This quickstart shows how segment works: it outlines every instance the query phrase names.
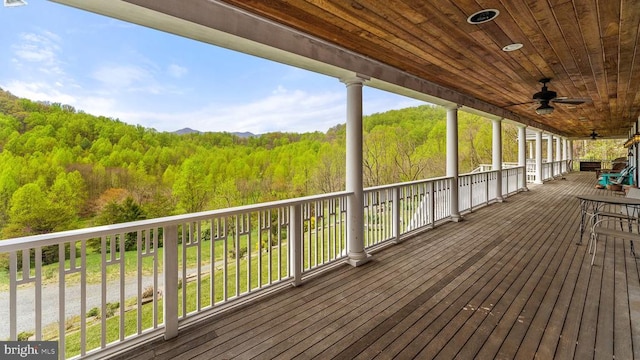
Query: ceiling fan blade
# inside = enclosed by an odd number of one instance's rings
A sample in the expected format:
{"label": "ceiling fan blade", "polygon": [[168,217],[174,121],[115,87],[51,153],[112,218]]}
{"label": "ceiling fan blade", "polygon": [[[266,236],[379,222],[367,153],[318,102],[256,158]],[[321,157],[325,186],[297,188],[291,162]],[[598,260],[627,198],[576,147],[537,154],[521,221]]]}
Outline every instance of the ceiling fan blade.
{"label": "ceiling fan blade", "polygon": [[577,105],[578,105],[591,102],[591,99],[583,98],[572,98],[562,97],[558,97],[550,101],[557,103]]}
{"label": "ceiling fan blade", "polygon": [[538,104],[539,102],[535,100],[531,100],[529,101],[518,103],[510,104],[503,107],[504,108],[508,108],[510,107],[523,105],[530,104]]}

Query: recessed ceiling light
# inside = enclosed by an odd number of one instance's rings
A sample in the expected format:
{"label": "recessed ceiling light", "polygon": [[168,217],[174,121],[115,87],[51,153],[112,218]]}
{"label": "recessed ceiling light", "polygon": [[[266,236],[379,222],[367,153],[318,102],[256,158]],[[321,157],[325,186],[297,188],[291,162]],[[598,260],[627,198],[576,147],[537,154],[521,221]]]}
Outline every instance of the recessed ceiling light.
{"label": "recessed ceiling light", "polygon": [[495,9],[485,9],[477,12],[468,17],[467,21],[471,24],[479,24],[490,21],[494,19],[499,15],[499,11]]}
{"label": "recessed ceiling light", "polygon": [[521,49],[523,46],[523,44],[519,43],[512,43],[514,44],[510,44],[503,47],[502,50],[506,52],[509,52]]}

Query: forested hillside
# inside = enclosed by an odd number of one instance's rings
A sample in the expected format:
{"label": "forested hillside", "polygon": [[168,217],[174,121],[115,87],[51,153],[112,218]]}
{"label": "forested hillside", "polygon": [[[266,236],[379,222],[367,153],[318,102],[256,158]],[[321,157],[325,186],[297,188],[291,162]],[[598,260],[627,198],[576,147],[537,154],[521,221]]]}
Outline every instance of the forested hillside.
{"label": "forested hillside", "polygon": [[[325,133],[270,133],[244,139],[227,133],[192,133],[180,135],[126,124],[118,120],[86,114],[67,105],[36,102],[18,98],[0,89],[0,235],[2,239],[96,225],[129,221],[343,190],[345,175],[345,125],[338,125]],[[364,120],[364,186],[370,186],[440,176],[445,174],[445,109],[437,107],[422,106],[367,116]],[[491,122],[478,116],[460,113],[460,172],[468,172],[481,163],[491,163]],[[504,161],[516,161],[517,147],[515,126],[504,125]]]}

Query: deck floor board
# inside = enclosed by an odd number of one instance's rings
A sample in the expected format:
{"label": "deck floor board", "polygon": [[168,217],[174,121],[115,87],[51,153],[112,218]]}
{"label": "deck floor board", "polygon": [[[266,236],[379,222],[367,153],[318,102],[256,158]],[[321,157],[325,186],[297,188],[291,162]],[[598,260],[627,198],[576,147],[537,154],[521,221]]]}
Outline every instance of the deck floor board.
{"label": "deck floor board", "polygon": [[302,286],[284,288],[252,303],[220,313],[180,331],[178,338],[167,341],[159,339],[113,357],[124,359],[134,354],[155,359],[314,359],[460,358],[571,359],[640,358],[640,259],[631,256],[629,241],[607,237],[599,240],[595,263],[592,267],[586,236],[582,245],[578,245],[580,215],[578,194],[594,193],[618,196],[622,194],[594,188],[595,180],[592,173],[570,173],[562,180],[554,180],[508,198],[504,201],[465,214],[461,223],[447,223],[375,252],[372,261],[358,268],[342,265],[304,280]]}

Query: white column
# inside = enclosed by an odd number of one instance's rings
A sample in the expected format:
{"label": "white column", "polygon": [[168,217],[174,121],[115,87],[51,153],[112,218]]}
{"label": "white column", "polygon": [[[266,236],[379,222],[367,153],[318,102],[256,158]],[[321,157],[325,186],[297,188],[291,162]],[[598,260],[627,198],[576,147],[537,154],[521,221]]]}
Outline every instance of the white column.
{"label": "white column", "polygon": [[526,191],[528,190],[527,185],[527,170],[526,161],[527,157],[526,148],[526,125],[518,125],[518,166],[524,167],[524,171],[523,171],[521,180],[522,182],[522,190]]}
{"label": "white column", "polygon": [[548,134],[547,147],[547,162],[549,163],[553,162],[553,136],[552,134]]}
{"label": "white column", "polygon": [[356,76],[348,79],[341,79],[346,84],[347,92],[346,150],[346,190],[354,193],[348,198],[347,219],[347,235],[349,263],[353,266],[358,266],[368,262],[370,257],[364,250],[364,209],[363,174],[363,161],[362,157],[363,149],[362,91],[363,84],[366,79]]}
{"label": "white column", "polygon": [[553,160],[557,163],[552,166],[552,176],[558,176],[562,174],[563,174],[563,170],[561,162],[560,163],[561,157],[561,138],[559,137],[555,137],[555,160]]}
{"label": "white column", "polygon": [[573,140],[568,140],[567,143],[567,158],[569,161],[569,171],[573,171]]}
{"label": "white column", "polygon": [[574,155],[573,153],[574,143],[573,145],[573,140],[569,140],[568,143],[568,158],[569,160],[573,160]]}
{"label": "white column", "polygon": [[[635,170],[633,172],[633,186],[639,187],[638,183],[640,180],[640,153],[638,148],[639,144],[636,144],[631,147],[633,150],[633,158],[630,160],[628,165],[632,165],[635,166]],[[640,116],[639,116],[632,128],[633,136],[638,133],[638,129],[640,124]]]}
{"label": "white column", "polygon": [[561,155],[561,159],[559,159],[563,161],[563,173],[567,173],[571,170],[568,167],[568,161],[565,161],[568,159],[567,154],[567,139],[563,137],[562,139],[561,150],[562,150]]}
{"label": "white column", "polygon": [[453,177],[451,191],[451,202],[450,207],[452,220],[458,222],[462,220],[459,212],[458,179],[459,172],[458,155],[458,107],[447,109],[446,136],[446,177]]}
{"label": "white column", "polygon": [[501,125],[501,119],[494,119],[492,122],[493,126],[492,143],[492,169],[497,170],[496,189],[496,199],[499,203],[503,201],[502,192],[502,148]]}
{"label": "white column", "polygon": [[536,171],[535,179],[534,183],[538,184],[542,184],[542,132],[538,130],[536,130],[536,151],[535,155]]}

